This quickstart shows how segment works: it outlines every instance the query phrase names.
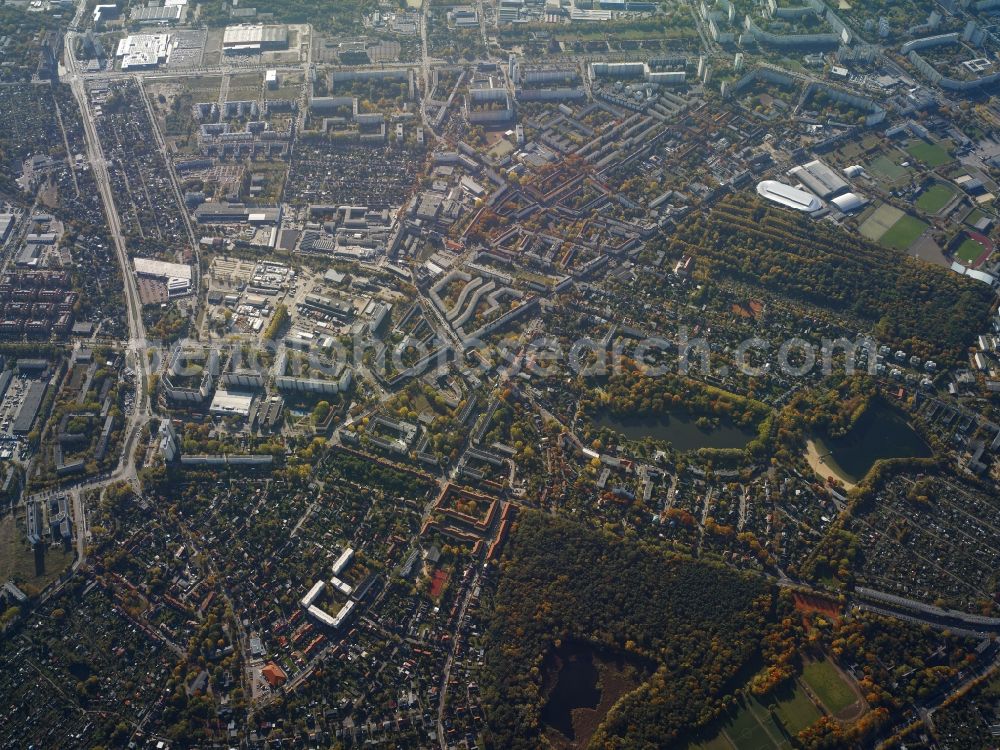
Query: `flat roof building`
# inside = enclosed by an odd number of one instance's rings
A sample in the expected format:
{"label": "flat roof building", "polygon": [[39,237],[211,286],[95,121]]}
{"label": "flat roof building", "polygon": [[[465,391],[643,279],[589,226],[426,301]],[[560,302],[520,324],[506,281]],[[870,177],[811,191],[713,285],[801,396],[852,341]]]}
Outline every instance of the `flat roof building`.
{"label": "flat roof building", "polygon": [[137,34],[128,36],[119,41],[115,56],[121,58],[121,70],[151,69],[167,63],[173,50],[177,45],[175,38],[172,34]]}
{"label": "flat roof building", "polygon": [[820,160],[815,160],[790,170],[788,174],[799,180],[811,191],[823,199],[828,199],[848,189],[848,183],[835,171]]}
{"label": "flat roof building", "polygon": [[324,588],[325,586],[325,581],[321,580],[317,580],[309,591],[302,599],[300,603],[303,608],[310,608]]}
{"label": "flat roof building", "polygon": [[192,270],[190,265],[174,263],[144,258],[133,258],[136,276],[156,279],[165,283],[167,288],[168,296],[172,298],[186,294],[190,291],[192,280]]}
{"label": "flat roof building", "polygon": [[237,416],[245,418],[249,416],[250,411],[253,401],[253,394],[229,391],[221,389],[217,389],[212,400],[209,410],[211,414],[221,416]]}
{"label": "flat roof building", "polygon": [[129,15],[129,23],[142,25],[149,24],[169,24],[181,21],[185,5],[167,4],[162,6],[138,6],[131,9]]}
{"label": "flat roof building", "polygon": [[349,547],[345,549],[334,563],[332,569],[334,575],[339,576],[351,561],[355,550]]}
{"label": "flat roof building", "polygon": [[14,216],[9,213],[0,213],[0,243],[4,242],[12,229],[14,222]]}
{"label": "flat roof building", "polygon": [[31,432],[49,384],[45,381],[32,381],[28,388],[16,417],[11,428],[13,433],[23,435]]}
{"label": "flat roof building", "polygon": [[288,48],[288,28],[282,25],[243,24],[226,27],[223,36],[223,49],[226,54],[255,53],[270,50],[283,50]]}
{"label": "flat roof building", "polygon": [[242,203],[234,203],[210,201],[200,204],[194,212],[195,219],[200,224],[228,224],[233,223],[274,224],[279,222],[281,217],[281,207],[249,207]]}

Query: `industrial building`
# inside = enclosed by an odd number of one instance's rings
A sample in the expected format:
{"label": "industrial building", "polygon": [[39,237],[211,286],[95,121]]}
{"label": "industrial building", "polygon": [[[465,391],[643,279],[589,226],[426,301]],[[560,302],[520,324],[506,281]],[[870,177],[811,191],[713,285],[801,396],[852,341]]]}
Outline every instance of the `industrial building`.
{"label": "industrial building", "polygon": [[192,271],[190,265],[173,263],[143,258],[134,258],[134,268],[137,276],[155,279],[164,282],[167,288],[168,297],[172,298],[186,295],[191,291]]}
{"label": "industrial building", "polygon": [[14,224],[14,216],[9,213],[0,213],[0,244],[5,242]]}
{"label": "industrial building", "polygon": [[275,224],[279,222],[281,217],[281,207],[248,207],[241,203],[211,202],[204,202],[194,212],[195,220],[200,224],[223,224],[238,223],[261,224]]}
{"label": "industrial building", "polygon": [[129,15],[129,23],[137,25],[160,25],[177,23],[182,20],[184,12],[184,4],[174,4],[169,2],[164,5],[138,6],[131,8]]}
{"label": "industrial building", "polygon": [[14,434],[23,435],[28,434],[32,430],[48,387],[47,381],[33,381],[28,387],[19,410],[11,428]]}
{"label": "industrial building", "polygon": [[273,50],[284,50],[288,48],[288,28],[283,25],[244,24],[226,27],[223,36],[223,49],[225,54],[253,54]]}

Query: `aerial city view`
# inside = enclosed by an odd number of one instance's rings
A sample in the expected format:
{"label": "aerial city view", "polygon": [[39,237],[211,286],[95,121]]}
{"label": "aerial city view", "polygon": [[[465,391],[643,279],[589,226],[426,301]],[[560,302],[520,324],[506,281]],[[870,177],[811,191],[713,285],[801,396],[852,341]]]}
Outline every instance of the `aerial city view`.
{"label": "aerial city view", "polygon": [[999,0],[271,0],[0,0],[0,749],[319,748],[749,750],[876,748],[975,750],[1000,747],[1000,36]]}

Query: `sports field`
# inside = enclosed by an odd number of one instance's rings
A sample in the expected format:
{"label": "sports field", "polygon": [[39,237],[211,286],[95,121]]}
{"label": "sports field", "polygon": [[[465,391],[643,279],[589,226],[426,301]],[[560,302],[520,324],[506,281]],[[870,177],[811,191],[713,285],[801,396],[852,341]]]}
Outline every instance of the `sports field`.
{"label": "sports field", "polygon": [[859,226],[860,233],[869,240],[879,241],[890,228],[905,215],[904,212],[888,204],[882,204]]}
{"label": "sports field", "polygon": [[891,182],[895,182],[904,178],[909,174],[909,170],[905,167],[901,166],[883,154],[869,164],[869,171]]}
{"label": "sports field", "polygon": [[881,237],[880,244],[899,250],[907,250],[923,233],[928,227],[927,223],[908,215],[904,215]]}
{"label": "sports field", "polygon": [[710,741],[700,745],[694,745],[692,750],[721,750],[721,748],[734,748],[738,750],[783,750],[791,746],[781,735],[781,731],[774,722],[767,710],[752,698],[738,711],[730,716],[722,726],[721,731]]}
{"label": "sports field", "polygon": [[946,206],[955,195],[955,191],[949,186],[943,183],[935,183],[919,195],[916,201],[916,206],[922,211],[929,214],[935,214]]}
{"label": "sports field", "polygon": [[969,265],[978,260],[985,251],[984,245],[971,237],[964,240],[955,252],[955,257],[965,265]]}
{"label": "sports field", "polygon": [[794,683],[792,687],[782,689],[775,696],[779,699],[775,707],[779,720],[787,732],[793,736],[811,725],[820,718],[821,714],[819,710],[798,683]]}
{"label": "sports field", "polygon": [[973,228],[979,220],[987,216],[984,212],[979,209],[974,209],[964,218],[964,223]]}
{"label": "sports field", "polygon": [[[746,699],[737,711],[730,713],[719,727],[719,733],[712,739],[688,746],[688,750],[785,750],[790,747],[785,734],[793,736],[814,723],[821,715],[820,711],[813,703],[800,685],[796,683],[765,698],[766,705],[756,698]],[[773,704],[775,711],[773,717],[767,706]]]}
{"label": "sports field", "polygon": [[837,714],[857,702],[857,695],[845,681],[837,669],[829,660],[825,660],[807,663],[803,670],[803,679],[810,688],[832,714]]}
{"label": "sports field", "polygon": [[916,159],[922,162],[931,168],[935,168],[953,161],[948,151],[939,145],[920,140],[914,140],[906,148],[907,152]]}

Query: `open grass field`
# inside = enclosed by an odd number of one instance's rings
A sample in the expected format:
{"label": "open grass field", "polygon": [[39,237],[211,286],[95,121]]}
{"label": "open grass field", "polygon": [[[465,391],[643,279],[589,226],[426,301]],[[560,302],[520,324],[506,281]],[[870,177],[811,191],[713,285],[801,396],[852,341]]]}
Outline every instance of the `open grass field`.
{"label": "open grass field", "polygon": [[919,195],[916,201],[916,206],[922,211],[929,214],[934,214],[941,210],[951,201],[955,194],[955,190],[943,183],[935,183]]}
{"label": "open grass field", "polygon": [[979,220],[986,217],[988,215],[979,209],[972,209],[962,222],[971,227],[974,227]]}
{"label": "open grass field", "polygon": [[738,712],[725,726],[726,735],[738,750],[771,750],[775,748],[784,747],[785,743],[781,742],[780,734],[767,712],[751,701],[748,707]]}
{"label": "open grass field", "polygon": [[951,162],[952,158],[946,149],[939,145],[921,140],[914,140],[906,147],[906,151],[915,158],[931,168],[935,168]]}
{"label": "open grass field", "polygon": [[688,750],[733,750],[732,744],[728,741],[724,735],[720,733],[713,739],[688,746]]}
{"label": "open grass field", "polygon": [[900,181],[909,175],[909,169],[898,164],[887,156],[882,155],[869,164],[869,170],[876,175],[881,177],[891,183]]}
{"label": "open grass field", "polygon": [[859,227],[860,234],[871,241],[879,241],[893,225],[905,216],[904,212],[888,204],[882,204],[871,213]]}
{"label": "open grass field", "polygon": [[880,243],[889,247],[900,250],[907,250],[923,233],[929,227],[926,223],[912,216],[904,215],[881,237]]}
{"label": "open grass field", "polygon": [[955,258],[966,265],[971,264],[978,260],[985,250],[984,246],[979,242],[971,238],[966,238],[957,249],[955,253]]}
{"label": "open grass field", "polygon": [[846,160],[856,160],[862,155],[862,149],[859,143],[855,142],[849,142],[838,149],[837,153],[842,158]]}
{"label": "open grass field", "polygon": [[22,509],[19,520],[12,514],[5,515],[0,521],[0,581],[14,580],[28,596],[35,595],[41,591],[73,563],[73,553],[64,551],[61,547],[53,548],[45,544],[44,561],[44,570],[40,575],[36,572],[34,555],[28,547],[25,536],[24,514]]}
{"label": "open grass field", "polygon": [[794,690],[787,689],[778,694],[780,699],[776,706],[776,712],[781,723],[789,734],[794,735],[811,725],[820,718],[821,713],[800,685],[795,684]]}
{"label": "open grass field", "polygon": [[803,670],[803,679],[809,687],[823,703],[832,714],[837,714],[855,703],[857,696],[829,659],[807,663]]}
{"label": "open grass field", "polygon": [[[748,699],[739,710],[728,715],[718,727],[718,733],[713,738],[689,745],[687,750],[785,750],[791,747],[784,733],[793,736],[814,723],[821,715],[820,711],[814,704],[800,685],[796,684],[785,688],[765,699],[766,705],[755,698]],[[772,716],[767,706],[774,704],[777,722]]]}

